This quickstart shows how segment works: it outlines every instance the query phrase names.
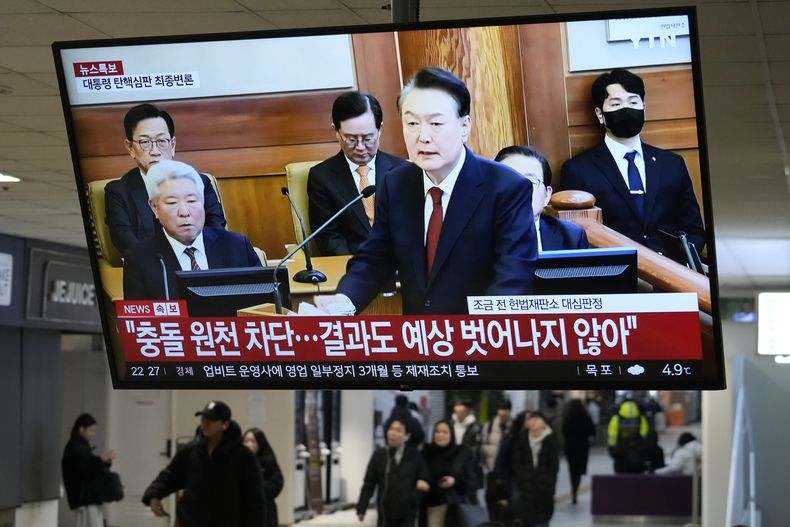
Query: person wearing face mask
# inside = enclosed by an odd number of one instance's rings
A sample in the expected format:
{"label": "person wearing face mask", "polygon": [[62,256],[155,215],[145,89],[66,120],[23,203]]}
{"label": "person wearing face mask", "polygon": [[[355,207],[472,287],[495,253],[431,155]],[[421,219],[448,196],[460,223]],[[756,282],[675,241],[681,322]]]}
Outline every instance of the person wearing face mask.
{"label": "person wearing face mask", "polygon": [[625,69],[615,69],[599,76],[593,83],[591,90],[596,118],[606,129],[605,137],[600,144],[568,160],[562,168],[560,186],[562,190],[582,190],[593,194],[603,213],[603,224],[659,253],[670,254],[660,231],[676,235],[682,230],[700,253],[705,245],[705,234],[699,206],[694,193],[692,182],[683,158],[675,153],[660,149],[643,142],[640,137],[645,117],[645,86],[640,77]]}

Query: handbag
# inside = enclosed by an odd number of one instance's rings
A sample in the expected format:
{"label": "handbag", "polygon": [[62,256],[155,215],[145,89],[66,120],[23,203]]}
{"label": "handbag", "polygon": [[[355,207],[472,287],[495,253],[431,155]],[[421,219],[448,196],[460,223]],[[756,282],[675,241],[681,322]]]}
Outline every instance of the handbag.
{"label": "handbag", "polygon": [[489,517],[487,509],[484,505],[475,505],[467,503],[458,503],[453,506],[457,521],[458,527],[476,527],[489,521]]}
{"label": "handbag", "polygon": [[105,467],[87,486],[87,490],[89,495],[94,497],[102,503],[120,501],[124,499],[124,488],[119,474],[110,470],[109,467]]}

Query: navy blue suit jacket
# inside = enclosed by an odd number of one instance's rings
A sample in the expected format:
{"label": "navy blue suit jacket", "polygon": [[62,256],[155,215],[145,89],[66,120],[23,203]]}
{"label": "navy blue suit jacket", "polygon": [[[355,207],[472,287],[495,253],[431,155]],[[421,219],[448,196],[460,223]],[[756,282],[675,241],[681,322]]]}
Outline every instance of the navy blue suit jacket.
{"label": "navy blue suit jacket", "polygon": [[[123,282],[125,300],[160,300],[165,298],[164,289],[164,282],[161,264],[156,254],[161,254],[165,263],[170,299],[179,298],[176,285],[175,270],[182,270],[179,262],[162,229],[158,228],[156,233],[153,237],[138,243],[128,250],[124,259]],[[240,234],[219,228],[205,227],[203,231],[203,240],[207,258],[210,269],[244,267],[257,267],[262,265],[249,239]]]}
{"label": "navy blue suit jacket", "polygon": [[[313,232],[345,205],[356,197],[359,193],[342,149],[338,154],[318,164],[310,169],[308,176],[307,189],[309,201],[309,222]],[[370,232],[371,226],[361,201],[356,203],[314,238],[322,256],[329,256],[354,254]],[[394,168],[406,163],[406,161],[378,150],[375,163],[377,181]]]}
{"label": "navy blue suit jacket", "polygon": [[470,295],[518,295],[531,293],[537,249],[536,236],[531,208],[532,184],[507,166],[477,156],[467,149],[465,161],[457,180],[447,208],[431,275],[427,274],[425,243],[423,171],[411,163],[390,171],[380,182],[377,178],[376,217],[371,233],[348,264],[346,274],[340,281],[337,292],[347,295],[359,311],[365,308],[395,271],[399,273],[404,314],[463,314],[468,312],[466,297]]}
{"label": "navy blue suit jacket", "polygon": [[588,249],[589,245],[585,230],[581,227],[571,222],[563,220],[543,213],[540,217],[540,231],[541,243],[543,251],[555,250]]}
{"label": "navy blue suit jacket", "polygon": [[640,218],[628,188],[608,148],[603,143],[582,153],[567,161],[562,168],[560,185],[563,190],[583,190],[595,195],[597,206],[601,207],[605,225],[658,252],[668,252],[658,231],[662,230],[671,233],[682,229],[701,252],[705,242],[705,231],[692,183],[683,158],[672,152],[657,148],[642,142],[646,171],[646,198],[644,219]]}
{"label": "navy blue suit jacket", "polygon": [[[107,183],[105,187],[105,221],[109,228],[111,240],[122,256],[135,244],[154,235],[154,231],[159,225],[149,205],[149,200],[146,188],[139,168],[134,168],[119,179]],[[206,176],[201,174],[204,185],[205,226],[225,228],[226,221],[216,193],[210,181]]]}

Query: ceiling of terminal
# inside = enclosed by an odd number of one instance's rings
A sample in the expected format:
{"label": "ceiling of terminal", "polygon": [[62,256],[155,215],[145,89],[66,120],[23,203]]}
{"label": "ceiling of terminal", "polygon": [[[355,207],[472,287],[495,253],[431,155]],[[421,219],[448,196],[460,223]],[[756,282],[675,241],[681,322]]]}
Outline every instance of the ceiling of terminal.
{"label": "ceiling of terminal", "polygon": [[[351,25],[388,22],[391,14],[380,7],[388,0],[134,0],[3,0],[0,4],[0,172],[19,176],[24,182],[0,189],[0,233],[86,246],[50,45],[52,41],[82,39],[218,32],[335,25]],[[790,0],[711,0],[697,3],[700,28],[703,80],[720,281],[725,293],[734,294],[753,290],[790,287],[790,69]],[[430,20],[542,14],[690,4],[681,0],[650,2],[617,0],[421,0],[421,20]]]}

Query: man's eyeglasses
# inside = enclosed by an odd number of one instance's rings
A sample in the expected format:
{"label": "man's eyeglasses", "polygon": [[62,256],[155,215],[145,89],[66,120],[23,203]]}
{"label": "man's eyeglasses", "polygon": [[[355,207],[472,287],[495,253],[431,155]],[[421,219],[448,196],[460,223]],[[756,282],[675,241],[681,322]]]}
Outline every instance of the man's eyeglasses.
{"label": "man's eyeglasses", "polygon": [[171,139],[169,138],[167,139],[160,139],[152,140],[148,139],[136,140],[131,140],[131,142],[136,143],[142,150],[147,151],[152,150],[154,145],[160,150],[163,150],[167,148],[171,145]]}
{"label": "man's eyeglasses", "polygon": [[353,148],[357,147],[360,143],[366,147],[370,147],[374,145],[378,138],[378,132],[376,133],[370,134],[362,136],[341,135],[342,140],[348,147]]}

